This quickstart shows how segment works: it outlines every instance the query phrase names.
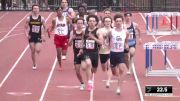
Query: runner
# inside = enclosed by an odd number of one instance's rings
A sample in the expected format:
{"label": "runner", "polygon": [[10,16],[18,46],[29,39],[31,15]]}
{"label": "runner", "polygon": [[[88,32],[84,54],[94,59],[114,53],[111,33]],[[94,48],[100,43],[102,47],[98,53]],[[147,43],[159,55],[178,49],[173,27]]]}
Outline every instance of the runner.
{"label": "runner", "polygon": [[[72,31],[71,32],[70,41],[69,39],[69,43],[70,47],[73,42],[74,61],[74,64],[76,72],[77,77],[80,83],[81,83],[80,86],[80,90],[85,90],[85,86],[81,73],[80,74],[81,69],[85,71],[87,76],[88,81],[91,81],[91,74],[92,76],[91,70],[91,66],[87,66],[86,64],[88,64],[85,62],[90,62],[90,59],[86,61],[82,61],[83,55],[84,54],[80,55],[77,54],[79,54],[79,50],[83,48],[83,43],[84,29],[83,31],[84,19],[82,18],[76,18],[78,19],[74,22],[77,24],[77,29]],[[82,66],[81,65],[81,60],[82,62]],[[82,68],[80,67],[84,67]]]}
{"label": "runner", "polygon": [[[52,20],[52,24],[51,28],[48,29],[48,33],[54,32],[55,33],[54,40],[54,44],[56,45],[57,55],[58,60],[60,68],[59,66],[60,71],[61,69],[62,71],[61,59],[67,59],[65,58],[61,58],[64,56],[65,57],[67,52],[68,44],[68,27],[69,23],[71,26],[71,19],[68,18],[70,17],[64,17],[62,14],[63,10],[60,8],[59,7],[56,11],[57,13],[57,17]],[[61,56],[62,54],[62,57]]]}
{"label": "runner", "polygon": [[[84,37],[83,38],[84,45],[83,49],[81,49],[78,55],[82,55],[83,53],[83,57],[81,63],[82,68],[91,68],[91,72],[89,73],[93,72],[91,73],[96,73],[98,65],[98,58],[99,60],[98,51],[98,44],[102,45],[103,41],[102,43],[98,38],[97,33],[98,27],[97,29],[97,24],[99,20],[97,16],[95,15],[89,15],[87,18],[88,27],[86,28]],[[93,86],[92,86],[93,84],[92,77],[90,77],[88,82],[88,87],[86,88],[90,91],[91,91]]]}
{"label": "runner", "polygon": [[42,27],[43,25],[44,31],[45,31],[45,21],[44,17],[42,17],[39,13],[39,6],[37,5],[33,5],[32,8],[32,14],[28,17],[27,18],[25,25],[25,33],[29,41],[29,43],[31,51],[31,56],[33,64],[32,69],[35,69],[33,70],[37,69],[37,60],[36,62],[37,58],[36,53],[38,54],[40,53],[40,49],[42,41],[45,41],[44,36],[44,34],[45,32],[43,32]]}
{"label": "runner", "polygon": [[129,51],[127,50],[125,50],[125,62],[128,70],[127,74],[132,74],[132,64],[135,53],[136,42],[136,38],[138,35],[139,40],[139,44],[143,43],[142,42],[140,35],[140,33],[141,33],[137,23],[136,23],[131,20],[132,14],[133,13],[124,13],[125,21],[125,26],[126,26],[129,33],[130,34],[128,39]]}
{"label": "runner", "polygon": [[112,73],[113,75],[117,76],[118,80],[116,92],[119,96],[120,92],[120,82],[122,82],[123,76],[123,67],[126,67],[124,59],[124,50],[125,48],[128,49],[128,39],[129,35],[126,28],[124,28],[123,24],[123,20],[124,20],[123,16],[119,14],[116,14],[114,17],[115,26],[117,27],[113,28],[111,32],[110,33],[110,61]]}
{"label": "runner", "polygon": [[101,65],[103,71],[106,72],[107,72],[107,78],[106,87],[109,88],[110,84],[110,82],[112,74],[110,67],[110,59],[109,61],[110,53],[109,41],[109,37],[108,33],[112,30],[111,26],[112,22],[112,18],[109,16],[105,16],[107,17],[104,17],[102,21],[104,25],[104,27],[99,29],[98,28],[97,34],[99,39],[102,40],[103,44],[103,45],[100,46],[100,48],[99,52]]}

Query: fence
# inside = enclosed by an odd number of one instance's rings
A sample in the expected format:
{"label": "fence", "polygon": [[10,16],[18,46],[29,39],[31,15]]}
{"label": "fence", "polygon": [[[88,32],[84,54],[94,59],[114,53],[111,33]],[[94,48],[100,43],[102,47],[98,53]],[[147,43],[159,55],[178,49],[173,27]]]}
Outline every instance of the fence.
{"label": "fence", "polygon": [[[143,11],[147,12],[160,11],[180,11],[180,0],[69,0],[69,6],[74,8],[75,9],[77,8],[78,4],[82,2],[86,2],[88,5],[88,9],[94,9],[99,10],[99,11],[104,9],[105,8],[110,7],[114,10],[119,11]],[[0,7],[1,5],[0,10],[31,10],[31,8],[32,4],[37,3],[38,3],[41,5],[41,9],[44,10],[49,10],[49,9],[53,10],[59,6],[61,0],[1,0]],[[38,1],[40,2],[37,2]]]}

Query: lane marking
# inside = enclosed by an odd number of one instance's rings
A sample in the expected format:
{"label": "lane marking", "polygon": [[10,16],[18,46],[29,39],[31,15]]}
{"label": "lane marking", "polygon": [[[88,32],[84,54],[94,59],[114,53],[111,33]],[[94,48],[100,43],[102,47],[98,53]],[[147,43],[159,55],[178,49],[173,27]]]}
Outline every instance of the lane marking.
{"label": "lane marking", "polygon": [[[168,57],[167,58],[167,62],[172,70],[173,68],[174,70],[174,68],[171,63]],[[144,23],[146,23],[145,17],[141,14],[143,13],[139,13],[143,19]],[[155,42],[159,42],[158,41],[155,37],[154,35],[151,36],[154,38]],[[175,77],[178,79],[179,83],[180,81],[180,77],[178,76]],[[163,50],[161,49],[162,54],[165,55]],[[149,25],[148,28],[150,29]]]}
{"label": "lane marking", "polygon": [[39,101],[43,101],[43,99],[46,93],[48,86],[50,82],[50,80],[52,76],[56,66],[57,60],[57,58],[55,58],[55,60],[53,64],[52,68],[49,75],[44,88],[40,98]]}
{"label": "lane marking", "polygon": [[71,89],[75,89],[80,87],[78,86],[55,86],[58,88]]}
{"label": "lane marking", "polygon": [[144,101],[144,100],[143,96],[144,98],[142,91],[138,77],[136,72],[134,62],[132,62],[132,68],[134,76],[138,89],[138,90],[140,97],[140,101]]}
{"label": "lane marking", "polygon": [[0,39],[0,43],[13,31],[24,19],[32,12],[30,12],[28,13],[17,23],[16,24],[5,36],[2,36],[4,37]]}
{"label": "lane marking", "polygon": [[[10,75],[15,68],[16,66],[19,62],[29,47],[29,44],[28,44],[21,54],[16,61],[9,71],[3,79],[0,84],[0,88],[1,88]],[[53,13],[54,12],[51,12],[45,21],[46,22],[50,17]]]}
{"label": "lane marking", "polygon": [[18,34],[13,34],[6,37],[5,39],[8,38],[17,36],[22,35],[26,35],[24,33],[20,33]]}
{"label": "lane marking", "polygon": [[14,96],[22,96],[31,95],[33,93],[29,92],[7,92],[6,94]]}
{"label": "lane marking", "polygon": [[[12,31],[21,31],[25,29],[23,28],[19,29],[15,28],[17,29]],[[1,33],[5,33],[9,31],[10,30],[4,30],[0,32]]]}
{"label": "lane marking", "polygon": [[23,56],[29,47],[29,45],[27,45],[23,52],[21,54],[12,67],[3,79],[0,84],[0,88],[1,88],[10,75],[15,68],[17,64],[18,64],[20,60]]}
{"label": "lane marking", "polygon": [[92,85],[93,87],[91,91],[90,92],[90,101],[93,101],[94,87],[94,85],[95,81],[94,83],[95,76],[93,72],[92,77]]}
{"label": "lane marking", "polygon": [[3,14],[0,18],[0,20],[6,15],[10,12],[7,12]]}

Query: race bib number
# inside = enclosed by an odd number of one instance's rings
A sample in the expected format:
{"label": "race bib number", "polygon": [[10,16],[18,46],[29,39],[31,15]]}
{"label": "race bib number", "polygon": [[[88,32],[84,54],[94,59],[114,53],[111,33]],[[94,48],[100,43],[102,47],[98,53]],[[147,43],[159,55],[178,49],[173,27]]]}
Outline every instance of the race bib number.
{"label": "race bib number", "polygon": [[59,35],[62,35],[63,33],[63,29],[61,28],[57,28],[57,31]]}
{"label": "race bib number", "polygon": [[82,40],[75,40],[75,48],[79,48],[77,49],[82,48]]}
{"label": "race bib number", "polygon": [[95,41],[93,40],[86,40],[86,49],[94,49],[95,47]]}
{"label": "race bib number", "polygon": [[39,33],[40,31],[40,26],[32,25],[32,32],[35,33]]}
{"label": "race bib number", "polygon": [[122,49],[122,44],[120,43],[113,43],[113,48],[118,50]]}
{"label": "race bib number", "polygon": [[134,29],[130,29],[128,30],[129,34],[129,39],[133,39],[133,33],[134,35],[133,30]]}

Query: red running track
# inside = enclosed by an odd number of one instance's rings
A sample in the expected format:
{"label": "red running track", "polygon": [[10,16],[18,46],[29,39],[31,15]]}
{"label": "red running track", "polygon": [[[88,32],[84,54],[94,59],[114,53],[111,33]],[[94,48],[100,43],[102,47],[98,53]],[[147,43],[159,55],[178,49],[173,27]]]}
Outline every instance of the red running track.
{"label": "red running track", "polygon": [[[162,101],[166,100],[171,101],[178,101],[180,92],[179,89],[180,88],[178,78],[174,77],[145,77],[145,52],[143,48],[143,44],[137,45],[137,49],[135,59],[135,67],[136,73],[138,80],[134,80],[134,75],[126,75],[121,86],[121,95],[119,96],[115,94],[116,83],[112,83],[111,88],[105,88],[105,73],[103,73],[99,64],[98,71],[94,77],[94,84],[95,86],[93,92],[84,91],[80,91],[78,87],[79,83],[76,77],[75,72],[73,66],[73,57],[72,48],[69,48],[68,53],[67,60],[63,61],[63,71],[61,72],[57,70],[58,66],[55,61],[56,57],[56,53],[52,37],[51,39],[47,38],[45,43],[44,41],[41,48],[42,50],[38,58],[38,70],[31,70],[32,64],[30,54],[30,50],[28,47],[28,43],[23,31],[26,16],[30,12],[0,12],[0,41],[0,50],[1,48],[0,55],[0,99],[4,99],[1,101],[121,101],[140,101],[143,97],[142,101]],[[144,89],[145,85],[163,85],[161,84],[173,85],[173,97],[153,97],[145,96]],[[179,40],[180,38],[179,36],[172,36],[154,37],[143,34],[142,37],[143,43],[158,40],[156,41],[169,40]],[[159,69],[163,69],[163,60],[161,51],[158,51],[153,54],[153,62],[154,68]],[[180,57],[180,52],[176,51],[169,52],[168,57],[172,64],[174,68],[178,68],[180,64],[177,57],[174,57],[174,54]],[[145,23],[142,16],[138,13],[134,13],[134,20],[139,24],[141,29],[144,34],[145,31]],[[45,17],[47,25],[50,24],[51,20],[56,15],[49,12],[42,12],[41,14]],[[140,85],[140,89],[138,91],[138,81]]]}

